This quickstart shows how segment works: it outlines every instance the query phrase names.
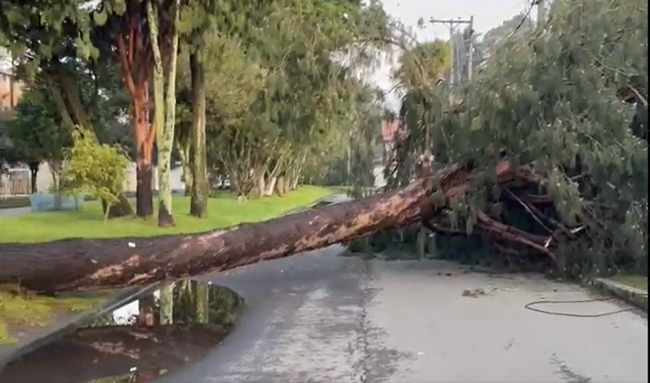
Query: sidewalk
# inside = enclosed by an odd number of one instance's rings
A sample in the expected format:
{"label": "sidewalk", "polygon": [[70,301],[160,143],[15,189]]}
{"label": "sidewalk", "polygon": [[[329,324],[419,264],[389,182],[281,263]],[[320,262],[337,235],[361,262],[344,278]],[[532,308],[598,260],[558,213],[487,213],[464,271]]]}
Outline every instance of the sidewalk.
{"label": "sidewalk", "polygon": [[12,208],[0,209],[0,219],[21,216],[26,215],[31,213],[31,208],[29,207],[19,207],[17,208]]}
{"label": "sidewalk", "polygon": [[647,285],[645,291],[641,288],[633,286],[629,284],[623,283],[619,280],[606,278],[596,278],[591,281],[591,284],[604,294],[616,297],[630,304],[647,312],[648,310],[648,296]]}

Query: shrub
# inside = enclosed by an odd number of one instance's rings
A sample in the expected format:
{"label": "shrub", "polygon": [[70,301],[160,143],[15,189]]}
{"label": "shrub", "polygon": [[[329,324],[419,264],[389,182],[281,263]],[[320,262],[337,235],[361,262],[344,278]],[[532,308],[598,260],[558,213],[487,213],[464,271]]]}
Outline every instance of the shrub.
{"label": "shrub", "polygon": [[117,204],[125,179],[125,172],[129,162],[126,151],[121,147],[116,145],[100,144],[92,134],[84,134],[82,130],[78,130],[73,133],[73,146],[66,151],[66,164],[61,187],[70,194],[84,193],[104,202],[106,206],[104,213],[104,221],[108,218],[110,207]]}

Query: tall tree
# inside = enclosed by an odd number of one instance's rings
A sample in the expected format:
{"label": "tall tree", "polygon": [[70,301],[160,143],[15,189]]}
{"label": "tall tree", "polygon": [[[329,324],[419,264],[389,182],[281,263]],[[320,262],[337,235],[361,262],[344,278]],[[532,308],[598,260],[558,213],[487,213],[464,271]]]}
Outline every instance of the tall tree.
{"label": "tall tree", "polygon": [[217,0],[201,0],[184,3],[181,13],[179,27],[183,37],[183,44],[189,55],[191,87],[191,100],[192,120],[189,135],[189,168],[191,176],[190,203],[190,215],[197,217],[205,217],[207,213],[209,186],[207,166],[206,139],[206,94],[205,63],[208,57],[203,53],[207,38],[214,28],[219,9]]}
{"label": "tall tree", "polygon": [[160,3],[151,0],[146,2],[146,8],[150,39],[153,55],[153,82],[155,115],[154,122],[157,133],[159,196],[158,219],[159,226],[173,226],[171,185],[170,184],[171,162],[176,116],[176,75],[179,35],[177,25],[179,21],[179,11],[180,1],[176,0]]}
{"label": "tall tree", "polygon": [[147,217],[153,215],[153,154],[156,135],[156,126],[150,123],[150,111],[151,107],[149,85],[152,69],[152,51],[146,19],[145,2],[140,0],[103,0],[93,12],[94,28],[94,43],[101,49],[103,54],[110,54],[114,52],[117,56],[125,85],[131,97],[131,110],[136,158],[136,214],[140,217]]}

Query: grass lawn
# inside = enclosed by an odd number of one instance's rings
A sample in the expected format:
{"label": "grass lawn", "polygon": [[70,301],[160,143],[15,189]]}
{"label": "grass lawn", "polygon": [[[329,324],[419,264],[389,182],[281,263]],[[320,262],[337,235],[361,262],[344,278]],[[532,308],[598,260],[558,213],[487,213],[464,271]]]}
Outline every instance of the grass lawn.
{"label": "grass lawn", "polygon": [[110,220],[105,224],[102,220],[101,207],[98,201],[86,202],[81,210],[36,213],[18,217],[0,218],[0,242],[41,242],[73,237],[96,238],[119,237],[152,236],[165,234],[198,232],[235,225],[242,222],[254,222],[272,218],[295,208],[308,205],[334,192],[331,188],[304,186],[282,197],[275,196],[245,201],[238,201],[230,194],[210,199],[208,203],[208,217],[202,220],[188,216],[190,197],[175,196],[173,200],[173,209],[176,226],[172,228],[159,228],[155,217],[145,220],[133,217],[128,217]]}
{"label": "grass lawn", "polygon": [[622,274],[618,274],[611,279],[620,283],[621,283],[647,291],[648,289],[648,277],[644,276],[632,275]]}

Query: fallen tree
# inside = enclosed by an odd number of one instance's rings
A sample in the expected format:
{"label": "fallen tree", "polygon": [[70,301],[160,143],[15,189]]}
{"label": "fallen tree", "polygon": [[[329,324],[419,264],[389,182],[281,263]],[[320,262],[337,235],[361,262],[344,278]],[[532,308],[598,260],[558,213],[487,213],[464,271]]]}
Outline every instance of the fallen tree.
{"label": "fallen tree", "polygon": [[[647,137],[640,133],[647,132],[647,51],[647,1],[613,2],[602,0],[581,1],[579,8],[570,0],[554,2],[553,23],[524,39],[508,41],[501,54],[494,55],[466,93],[461,106],[444,111],[444,89],[417,88],[410,99],[404,99],[400,113],[402,123],[394,160],[386,171],[390,191],[364,199],[310,210],[278,219],[200,234],[130,239],[72,239],[41,244],[0,244],[0,283],[17,283],[31,290],[50,293],[130,286],[224,270],[290,255],[420,222],[431,231],[478,237],[509,256],[539,255],[578,277],[635,262],[637,271],[647,267]],[[453,164],[430,174],[412,174],[418,153],[433,152],[439,161]],[[631,108],[616,97],[621,84],[634,91],[637,110],[633,120]],[[601,60],[603,45],[608,47],[608,63]],[[619,71],[640,76],[638,84],[631,76],[618,76]],[[603,33],[592,34],[591,28],[604,27]]]}
{"label": "fallen tree", "polygon": [[[437,172],[430,177],[421,178],[403,189],[363,199],[312,209],[259,223],[240,225],[227,229],[197,234],[175,235],[147,238],[85,239],[68,239],[44,243],[27,244],[21,243],[0,243],[0,257],[2,264],[0,271],[0,283],[19,283],[21,287],[37,292],[50,293],[125,287],[225,270],[320,248],[336,243],[348,241],[388,228],[405,226],[424,218],[432,222],[442,210],[434,208],[429,197],[434,193],[442,193],[444,202],[464,194],[474,183],[476,176],[467,166],[451,165]],[[501,183],[514,179],[516,169],[508,161],[497,165],[496,176]],[[491,226],[490,221],[484,221],[482,225]]]}
{"label": "fallen tree", "polygon": [[[619,271],[647,274],[648,149],[647,140],[647,1],[557,0],[549,9],[549,21],[530,31],[521,30],[492,47],[490,57],[462,92],[452,89],[437,76],[427,76],[421,68],[433,68],[444,60],[443,50],[433,50],[424,55],[410,55],[424,61],[402,59],[398,73],[412,73],[414,78],[397,83],[403,93],[394,148],[384,176],[390,189],[403,187],[413,179],[414,159],[427,150],[442,164],[472,159],[478,171],[492,168],[496,162],[506,158],[516,164],[529,164],[536,177],[521,184],[480,183],[467,195],[449,202],[448,226],[435,223],[428,229],[446,234],[432,236],[419,225],[383,232],[352,244],[353,250],[378,252],[398,250],[403,253],[446,258],[468,263],[545,270],[560,276],[580,279],[592,275],[613,274]],[[427,48],[427,44],[410,49],[411,54]]]}

